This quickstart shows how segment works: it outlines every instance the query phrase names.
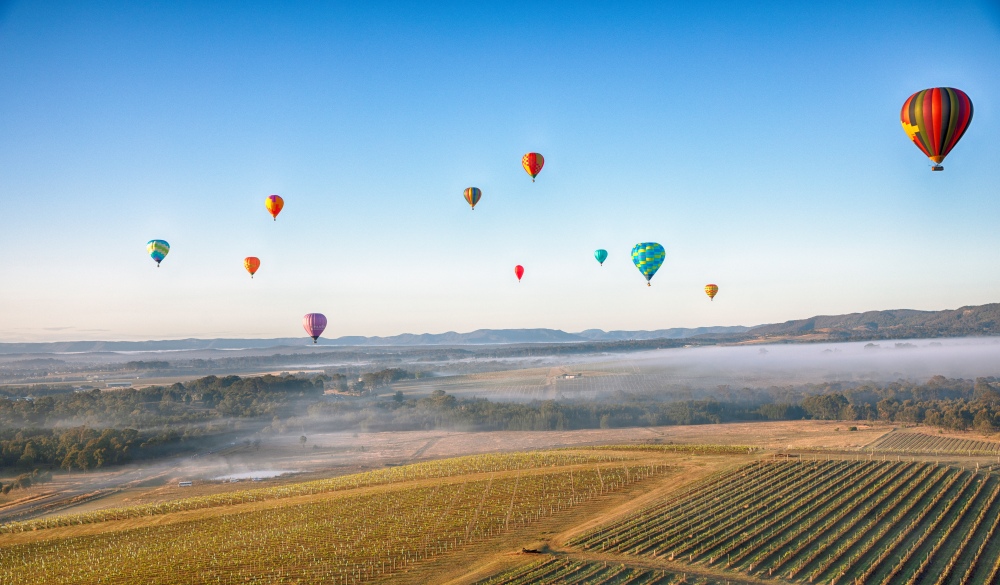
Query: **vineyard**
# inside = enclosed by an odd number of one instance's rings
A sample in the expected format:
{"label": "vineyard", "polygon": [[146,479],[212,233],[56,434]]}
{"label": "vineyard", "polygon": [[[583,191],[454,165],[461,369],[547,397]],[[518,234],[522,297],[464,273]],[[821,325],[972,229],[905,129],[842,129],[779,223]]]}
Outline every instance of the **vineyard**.
{"label": "vineyard", "polygon": [[523,565],[475,583],[475,585],[532,585],[542,583],[558,583],[562,585],[671,585],[678,584],[703,585],[721,585],[725,580],[711,579],[671,571],[638,567],[630,567],[624,564],[548,557],[546,559]]}
{"label": "vineyard", "polygon": [[[188,512],[175,522],[168,516],[157,522],[114,524],[115,510],[105,512],[109,527],[92,526],[87,534],[40,531],[0,536],[0,583],[38,584],[83,583],[328,583],[344,585],[367,582],[412,568],[414,563],[530,525],[601,495],[611,493],[665,471],[667,466],[629,461],[607,462],[571,467],[565,464],[582,461],[579,457],[535,453],[503,460],[466,458],[456,460],[437,462],[438,476],[447,480],[383,486],[352,493],[307,496],[266,507],[246,503],[193,516]],[[483,469],[473,477],[462,477],[460,470]],[[59,522],[79,530],[71,516]],[[414,473],[413,467],[392,469],[394,473]],[[493,463],[512,470],[487,471]]]}
{"label": "vineyard", "polygon": [[478,473],[506,472],[526,469],[624,460],[621,455],[586,455],[544,452],[526,452],[477,455],[419,463],[362,473],[277,487],[252,489],[184,499],[163,503],[95,511],[90,513],[11,523],[0,525],[0,533],[19,532],[62,526],[83,524],[165,514],[182,511],[271,500],[424,479],[441,478]]}
{"label": "vineyard", "polygon": [[634,444],[581,447],[571,448],[576,451],[587,450],[593,450],[602,451],[606,450],[624,452],[634,451],[639,452],[684,453],[708,455],[723,455],[750,454],[763,449],[759,447],[740,445],[696,444],[685,444]]}
{"label": "vineyard", "polygon": [[930,454],[970,456],[1000,456],[1000,442],[969,440],[940,436],[934,436],[916,432],[896,431],[886,434],[864,448],[871,451],[883,453],[908,454]]}
{"label": "vineyard", "polygon": [[800,582],[838,584],[991,584],[1000,582],[1000,538],[995,537],[1000,519],[1000,477],[931,463],[860,460],[763,460],[713,476],[661,502],[569,541],[569,545],[590,551],[641,556],[735,571],[765,579],[771,577]]}

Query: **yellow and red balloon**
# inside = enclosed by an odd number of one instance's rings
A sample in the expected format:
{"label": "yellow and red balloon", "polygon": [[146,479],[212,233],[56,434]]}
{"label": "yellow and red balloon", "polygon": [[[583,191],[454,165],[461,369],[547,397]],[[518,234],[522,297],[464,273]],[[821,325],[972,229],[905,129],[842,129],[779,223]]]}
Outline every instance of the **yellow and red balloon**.
{"label": "yellow and red balloon", "polygon": [[246,257],[244,260],[244,265],[245,269],[249,272],[252,278],[255,273],[260,267],[260,260],[256,257]]}
{"label": "yellow and red balloon", "polygon": [[522,165],[525,170],[531,177],[533,182],[544,166],[544,158],[540,153],[526,153],[522,158]]}
{"label": "yellow and red balloon", "polygon": [[272,194],[267,197],[265,201],[265,206],[267,210],[272,216],[276,222],[276,218],[283,208],[284,204],[282,197]]}

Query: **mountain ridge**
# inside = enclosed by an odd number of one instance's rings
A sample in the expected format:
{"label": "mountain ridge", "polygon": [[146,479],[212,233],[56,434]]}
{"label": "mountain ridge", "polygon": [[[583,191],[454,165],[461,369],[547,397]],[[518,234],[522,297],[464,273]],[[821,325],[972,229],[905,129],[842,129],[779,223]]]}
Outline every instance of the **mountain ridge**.
{"label": "mountain ridge", "polygon": [[[413,334],[408,333],[392,336],[347,336],[331,339],[320,338],[319,345],[326,347],[390,347],[394,346],[544,344],[691,339],[701,343],[745,343],[819,341],[856,341],[894,338],[988,336],[1000,336],[1000,303],[936,311],[902,309],[831,315],[822,315],[753,327],[725,326],[647,330],[613,330],[589,329],[576,333],[544,328],[522,329],[481,329],[464,333],[454,332]],[[129,341],[85,341],[0,343],[0,354],[112,352],[132,352],[259,349],[284,346],[312,345],[303,337],[252,339],[232,338]]]}

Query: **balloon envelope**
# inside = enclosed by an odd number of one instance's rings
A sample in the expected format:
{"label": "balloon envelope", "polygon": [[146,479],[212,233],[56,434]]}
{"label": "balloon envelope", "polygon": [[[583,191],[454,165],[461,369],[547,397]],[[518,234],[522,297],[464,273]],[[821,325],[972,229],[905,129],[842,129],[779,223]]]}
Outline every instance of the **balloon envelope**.
{"label": "balloon envelope", "polygon": [[327,319],[323,314],[317,313],[312,313],[304,315],[303,319],[303,326],[308,335],[313,339],[315,343],[318,338],[323,332],[327,325]]}
{"label": "balloon envelope", "polygon": [[147,244],[147,251],[154,261],[156,261],[158,267],[161,262],[169,252],[170,246],[165,240],[150,240]]}
{"label": "balloon envelope", "polygon": [[910,96],[903,105],[900,116],[903,129],[918,148],[935,163],[933,170],[943,170],[941,163],[962,137],[970,125],[973,115],[973,106],[969,97],[962,90],[946,87],[940,87],[919,91]]}
{"label": "balloon envelope", "polygon": [[247,257],[244,261],[244,265],[246,270],[250,273],[252,278],[258,269],[260,265],[260,260],[255,257]]}
{"label": "balloon envelope", "polygon": [[480,200],[482,196],[482,193],[480,189],[475,187],[469,187],[464,190],[464,196],[466,200],[470,205],[474,211],[475,206]]}
{"label": "balloon envelope", "polygon": [[714,296],[718,293],[719,287],[715,284],[707,284],[704,288],[705,292],[711,300],[714,300]]}
{"label": "balloon envelope", "polygon": [[265,206],[267,210],[276,221],[276,218],[283,208],[284,203],[282,198],[278,195],[269,195],[265,201]]}
{"label": "balloon envelope", "polygon": [[544,157],[538,153],[527,153],[522,158],[522,165],[525,170],[531,177],[533,182],[535,178],[540,172],[544,164]]}
{"label": "balloon envelope", "polygon": [[520,281],[524,273],[524,269],[522,265],[518,265],[514,267],[514,272],[518,280],[519,281]]}
{"label": "balloon envelope", "polygon": [[602,265],[605,260],[606,260],[608,256],[608,252],[603,249],[599,249],[594,252],[594,256],[597,261]]}
{"label": "balloon envelope", "polygon": [[660,244],[653,242],[637,243],[632,250],[632,258],[633,262],[648,282],[662,265],[665,258],[665,250]]}

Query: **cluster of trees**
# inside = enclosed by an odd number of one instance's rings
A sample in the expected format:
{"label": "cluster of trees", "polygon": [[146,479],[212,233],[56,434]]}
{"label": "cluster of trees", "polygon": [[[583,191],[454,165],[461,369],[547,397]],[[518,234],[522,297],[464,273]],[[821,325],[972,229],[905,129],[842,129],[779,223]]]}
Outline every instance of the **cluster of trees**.
{"label": "cluster of trees", "polygon": [[810,418],[833,420],[861,420],[906,423],[921,423],[953,430],[965,430],[974,429],[988,434],[1000,428],[1000,380],[994,377],[985,377],[974,380],[950,379],[936,375],[924,384],[901,382],[884,385],[862,385],[842,391],[833,391],[805,397],[800,405]]}
{"label": "cluster of trees", "polygon": [[168,361],[129,361],[117,367],[118,370],[135,372],[139,371],[160,370],[170,369],[171,365]]}
{"label": "cluster of trees", "polygon": [[97,429],[79,427],[66,429],[25,429],[0,432],[0,467],[31,470],[39,466],[60,467],[68,471],[92,469],[131,460],[134,453],[153,437],[144,436],[134,429]]}
{"label": "cluster of trees", "polygon": [[419,377],[419,374],[412,374],[400,368],[387,368],[380,371],[362,374],[358,377],[337,373],[328,374],[329,378],[327,386],[339,392],[359,395],[374,395],[378,389],[385,387],[394,382],[410,378]]}
{"label": "cluster of trees", "polygon": [[293,415],[300,401],[316,399],[324,393],[326,376],[317,376],[311,379],[268,375],[259,377],[211,376],[185,383],[136,389],[131,388],[111,391],[94,390],[45,396],[31,400],[0,398],[0,428],[47,427],[61,425],[145,428],[208,421],[230,417],[243,418],[286,416]]}
{"label": "cluster of trees", "polygon": [[0,482],[0,493],[7,495],[12,490],[26,488],[34,484],[38,484],[43,483],[52,479],[52,473],[49,471],[42,471],[36,468],[32,472],[26,473],[22,473],[6,483]]}

